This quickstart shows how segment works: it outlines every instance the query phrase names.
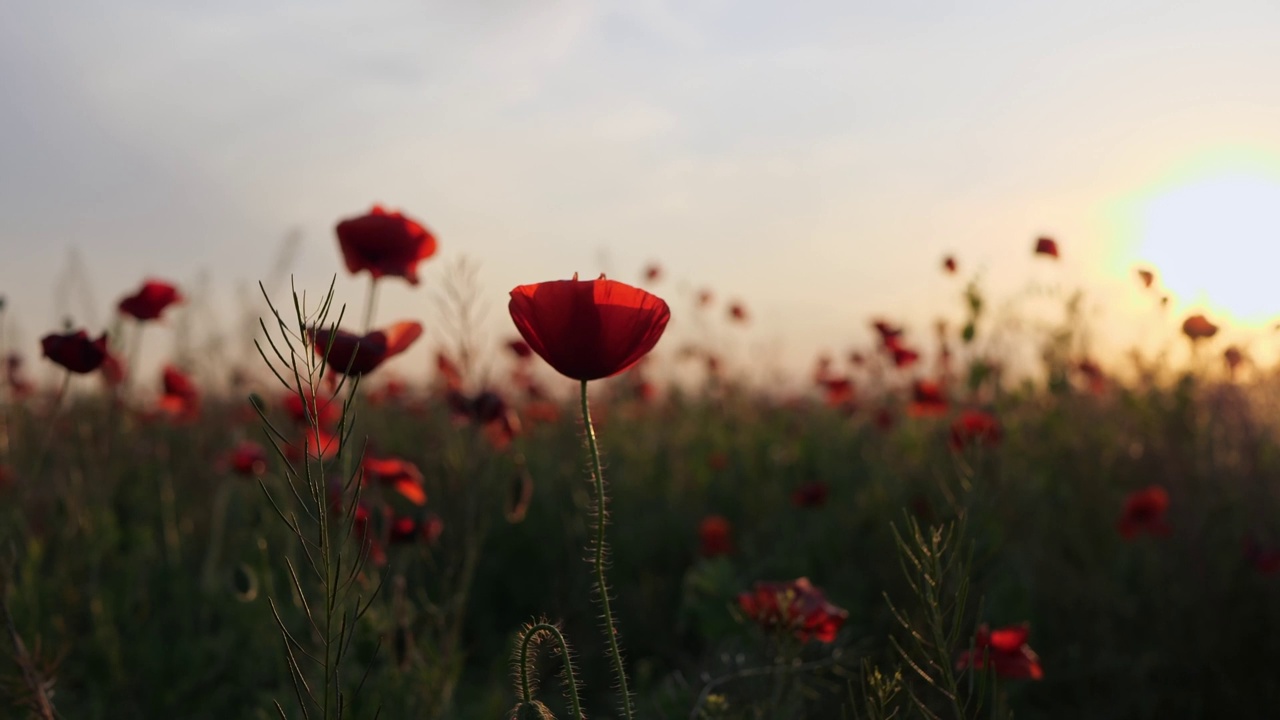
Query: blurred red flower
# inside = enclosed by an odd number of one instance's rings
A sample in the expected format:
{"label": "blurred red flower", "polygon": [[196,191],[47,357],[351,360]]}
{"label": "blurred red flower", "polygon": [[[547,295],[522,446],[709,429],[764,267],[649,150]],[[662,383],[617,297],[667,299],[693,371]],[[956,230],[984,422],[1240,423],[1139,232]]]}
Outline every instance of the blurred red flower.
{"label": "blurred red flower", "polygon": [[108,387],[116,387],[123,383],[127,375],[126,367],[116,354],[108,350],[100,369],[103,380]]}
{"label": "blurred red flower", "polygon": [[872,322],[872,326],[879,335],[882,344],[887,346],[902,336],[905,330],[901,327],[892,325],[884,320],[876,320]]}
{"label": "blurred red flower", "polygon": [[662,272],[660,265],[653,263],[645,267],[644,277],[647,282],[656,282],[661,278]]}
{"label": "blurred red flower", "polygon": [[847,378],[830,378],[822,380],[820,384],[824,390],[826,404],[831,407],[840,408],[848,408],[854,404],[856,393],[853,381]]}
{"label": "blurred red flower", "polygon": [[342,402],[336,402],[332,396],[318,397],[308,392],[306,397],[293,392],[289,393],[284,397],[283,404],[286,411],[293,420],[299,424],[312,425],[312,415],[315,415],[316,424],[323,428],[330,428],[337,424],[341,418],[342,412]]}
{"label": "blurred red flower", "polygon": [[971,444],[975,444],[991,447],[997,445],[1003,436],[1000,425],[994,416],[989,413],[978,410],[963,410],[952,423],[950,433],[949,444],[953,450],[959,451]]}
{"label": "blurred red flower", "polygon": [[1048,237],[1042,236],[1037,239],[1034,251],[1035,254],[1046,255],[1055,258],[1060,258],[1058,246],[1055,240]]}
{"label": "blurred red flower", "polygon": [[733,528],[727,519],[719,515],[709,515],[701,520],[698,530],[700,548],[699,553],[705,557],[714,557],[732,554],[734,550],[731,532]]}
{"label": "blurred red flower", "polygon": [[402,321],[382,330],[377,330],[361,336],[339,330],[334,331],[318,328],[312,330],[312,337],[316,354],[323,357],[328,368],[342,374],[357,377],[371,372],[388,359],[405,351],[423,332],[422,324],[414,321]]}
{"label": "blurred red flower", "polygon": [[635,364],[654,347],[662,335],[670,317],[669,308],[663,300],[635,287],[601,277],[591,281],[578,281],[576,275],[573,280],[546,282],[520,286],[512,290],[509,310],[519,332],[532,349],[562,375],[581,381],[596,380],[621,373]]}
{"label": "blurred red flower", "polygon": [[812,481],[800,486],[792,494],[792,504],[800,508],[816,508],[824,506],[827,502],[830,492],[830,487],[827,483],[820,481]]}
{"label": "blurred red flower", "polygon": [[355,274],[367,270],[375,280],[384,276],[402,277],[414,286],[419,283],[417,266],[422,261],[434,255],[437,249],[437,239],[424,226],[398,212],[387,210],[375,204],[368,214],[343,220],[337,224],[336,231],[344,261],[349,272]]}
{"label": "blurred red flower", "polygon": [[745,322],[748,318],[747,312],[745,306],[740,302],[734,301],[736,302],[731,303],[728,309],[728,312],[731,319],[738,322]]}
{"label": "blurred red flower", "polygon": [[338,436],[322,428],[318,430],[311,427],[306,427],[298,443],[285,446],[285,456],[294,463],[304,460],[304,446],[307,459],[328,459],[336,455],[340,448],[341,440]]}
{"label": "blurred red flower", "polygon": [[514,355],[521,360],[533,357],[533,351],[529,344],[522,339],[514,339],[507,342],[507,346]]}
{"label": "blurred red flower", "polygon": [[372,514],[368,506],[362,502],[356,508],[352,524],[352,532],[360,544],[361,551],[374,566],[384,566],[387,562],[386,552],[382,545],[374,535],[371,525]]}
{"label": "blurred red flower", "polygon": [[1105,376],[1099,365],[1090,359],[1086,358],[1077,363],[1077,368],[1084,377],[1089,386],[1090,390],[1096,394],[1102,393],[1105,389]]}
{"label": "blurred red flower", "polygon": [[885,348],[890,354],[895,367],[900,368],[907,368],[915,364],[919,359],[919,353],[904,346],[899,339],[895,338],[885,342]]}
{"label": "blurred red flower", "polygon": [[1008,627],[990,630],[986,623],[979,627],[975,636],[973,649],[962,653],[957,662],[957,670],[963,670],[971,667],[980,670],[985,668],[987,661],[999,677],[1011,679],[1043,679],[1043,672],[1038,656],[1027,644],[1030,629],[1025,625]]}
{"label": "blurred red flower", "polygon": [[948,407],[948,403],[941,386],[936,381],[918,380],[913,383],[911,401],[908,405],[908,414],[914,417],[936,417],[946,414]]}
{"label": "blurred red flower", "polygon": [[444,381],[446,389],[451,390],[460,390],[463,385],[463,379],[461,371],[455,362],[442,351],[436,354],[436,368],[439,375]]}
{"label": "blurred red flower", "polygon": [[71,333],[46,335],[41,342],[44,356],[71,372],[82,374],[87,374],[101,367],[107,356],[107,338],[105,333],[95,340],[90,340],[83,329]]}
{"label": "blurred red flower", "polygon": [[1224,361],[1230,373],[1234,376],[1237,370],[1244,360],[1244,354],[1237,346],[1233,345],[1224,350]]}
{"label": "blurred red flower", "polygon": [[395,516],[389,524],[388,533],[388,541],[393,544],[406,544],[421,540],[429,544],[434,544],[443,532],[444,527],[443,520],[434,514],[429,514],[424,518],[408,516]]}
{"label": "blurred red flower", "polygon": [[268,459],[266,452],[262,446],[254,442],[245,440],[233,447],[224,460],[226,467],[235,474],[245,477],[260,476],[266,472]]}
{"label": "blurred red flower", "polygon": [[140,321],[154,320],[160,318],[164,310],[170,305],[182,302],[184,298],[174,285],[163,281],[148,279],[136,293],[120,300],[118,307],[121,312]]}
{"label": "blurred red flower", "polygon": [[162,395],[159,401],[159,411],[179,419],[189,419],[198,413],[200,402],[200,394],[191,378],[179,369],[171,365],[166,365],[162,371]]}
{"label": "blurred red flower", "polygon": [[1155,276],[1151,270],[1143,269],[1139,269],[1136,271],[1140,281],[1145,288],[1150,288],[1154,282]]}
{"label": "blurred red flower", "polygon": [[943,269],[948,274],[955,274],[957,270],[957,263],[955,257],[951,255],[947,255],[943,261]]}
{"label": "blurred red flower", "polygon": [[412,463],[402,459],[390,457],[378,458],[366,454],[361,465],[365,484],[374,483],[391,488],[413,504],[421,506],[426,503],[427,497],[424,487],[424,479],[419,469]]}
{"label": "blurred red flower", "polygon": [[1121,536],[1126,539],[1131,539],[1141,532],[1146,532],[1153,535],[1164,536],[1170,534],[1171,530],[1165,519],[1170,502],[1169,495],[1163,487],[1153,485],[1134,492],[1127,496],[1121,517],[1117,524],[1117,528]]}
{"label": "blurred red flower", "polygon": [[706,288],[702,290],[698,291],[696,298],[697,303],[699,307],[708,307],[712,302],[714,297],[712,292]]}
{"label": "blurred red flower", "polygon": [[1211,338],[1218,332],[1219,328],[1211,322],[1202,314],[1198,314],[1187,317],[1182,326],[1182,332],[1193,341],[1197,341],[1203,339]]}
{"label": "blurred red flower", "polygon": [[814,639],[826,643],[832,643],[848,616],[847,611],[828,602],[823,593],[812,585],[805,576],[795,580],[784,582],[757,582],[751,591],[742,593],[738,597],[738,606],[745,616],[767,631],[792,633],[802,643]]}

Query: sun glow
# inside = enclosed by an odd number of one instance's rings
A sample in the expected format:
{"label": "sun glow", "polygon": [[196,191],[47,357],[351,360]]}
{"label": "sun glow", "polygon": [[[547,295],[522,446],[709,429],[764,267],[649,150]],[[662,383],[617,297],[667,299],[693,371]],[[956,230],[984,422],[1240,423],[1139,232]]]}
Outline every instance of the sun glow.
{"label": "sun glow", "polygon": [[1144,199],[1136,208],[1137,258],[1157,269],[1159,281],[1183,307],[1197,307],[1227,315],[1244,324],[1260,324],[1280,317],[1280,173],[1260,169],[1218,171],[1172,185]]}

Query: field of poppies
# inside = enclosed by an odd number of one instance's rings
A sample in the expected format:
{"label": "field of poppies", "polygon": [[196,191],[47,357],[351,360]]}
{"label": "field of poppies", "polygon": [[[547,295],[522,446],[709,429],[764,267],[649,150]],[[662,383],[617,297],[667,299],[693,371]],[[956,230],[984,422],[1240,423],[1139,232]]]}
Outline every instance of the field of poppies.
{"label": "field of poppies", "polygon": [[[667,304],[661,266],[646,268],[636,286],[608,278],[546,279],[509,290],[510,336],[486,346],[468,328],[469,307],[496,294],[461,277],[448,279],[453,316],[430,326],[451,328],[428,373],[409,382],[389,361],[421,341],[424,322],[377,317],[376,294],[384,282],[419,284],[419,266],[438,261],[435,235],[402,213],[377,208],[336,224],[342,271],[368,277],[368,298],[339,298],[321,288],[264,298],[257,365],[220,371],[176,359],[153,378],[134,367],[143,335],[173,332],[162,320],[185,297],[173,283],[151,278],[121,299],[112,328],[51,328],[38,347],[6,347],[0,395],[0,718],[692,718],[1270,718],[1280,704],[1280,508],[1279,375],[1218,338],[1218,327],[1202,314],[1170,321],[1193,350],[1186,366],[1142,353],[1109,362],[1087,355],[1078,298],[1062,297],[1062,320],[1018,335],[1039,360],[1035,368],[1011,368],[981,287],[971,282],[960,299],[964,321],[919,331],[886,316],[851,320],[874,328],[875,344],[817,358],[795,393],[752,384],[704,333],[690,340],[667,333],[674,306],[708,324],[750,324],[749,306],[703,291]],[[1143,267],[1133,280],[1157,309],[1166,304],[1156,273]],[[1054,238],[1038,237],[1026,249],[1051,266],[1061,251]],[[33,363],[58,365],[63,382],[48,387],[31,382]],[[964,258],[947,256],[937,272],[960,274]]]}

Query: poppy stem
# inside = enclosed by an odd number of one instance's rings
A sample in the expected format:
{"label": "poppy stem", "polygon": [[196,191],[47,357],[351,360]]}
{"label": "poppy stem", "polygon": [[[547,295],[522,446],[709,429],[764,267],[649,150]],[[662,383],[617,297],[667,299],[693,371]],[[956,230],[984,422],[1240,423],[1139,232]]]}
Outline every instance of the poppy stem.
{"label": "poppy stem", "polygon": [[610,596],[605,574],[605,532],[607,517],[606,497],[599,451],[589,409],[587,381],[583,380],[581,384],[581,406],[585,434],[591,458],[596,494],[596,531],[593,560],[606,634],[621,696],[624,717],[629,720],[633,717],[633,710],[615,624],[610,605]]}
{"label": "poppy stem", "polygon": [[368,334],[372,330],[376,306],[377,278],[371,275],[369,287],[367,294],[363,333]]}
{"label": "poppy stem", "polygon": [[51,411],[45,435],[42,441],[31,473],[29,477],[31,482],[36,483],[40,482],[39,477],[43,470],[44,465],[50,449],[57,422],[60,418],[65,396],[68,390],[72,374],[70,370],[66,370],[54,401],[54,406]]}

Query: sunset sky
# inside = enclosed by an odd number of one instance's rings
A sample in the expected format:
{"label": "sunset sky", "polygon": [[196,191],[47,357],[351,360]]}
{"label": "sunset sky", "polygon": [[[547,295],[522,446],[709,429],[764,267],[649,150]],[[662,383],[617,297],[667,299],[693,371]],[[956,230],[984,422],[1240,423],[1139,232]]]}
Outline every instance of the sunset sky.
{"label": "sunset sky", "polygon": [[[867,318],[876,314],[907,321],[922,341],[937,313],[958,314],[962,283],[977,272],[994,299],[1011,298],[1032,283],[1084,289],[1109,320],[1151,318],[1132,273],[1136,262],[1153,262],[1174,291],[1169,328],[1195,308],[1244,325],[1280,315],[1280,294],[1270,291],[1280,259],[1280,5],[1270,0],[1187,3],[1152,2],[776,3],[681,0],[495,2],[167,2],[8,2],[0,12],[0,249],[0,285],[31,355],[37,338],[60,323],[54,288],[73,245],[85,260],[103,324],[114,301],[150,274],[193,287],[204,271],[224,332],[241,313],[239,291],[267,275],[283,237],[295,227],[303,240],[292,268],[300,286],[319,291],[336,271],[340,298],[363,310],[364,283],[343,273],[332,225],[380,202],[420,219],[438,235],[441,249],[418,290],[386,282],[378,320],[422,318],[433,335],[433,293],[445,268],[463,254],[478,264],[493,338],[511,334],[505,295],[514,284],[598,273],[636,283],[645,264],[659,261],[667,276],[652,289],[672,303],[677,329],[697,287],[746,302],[753,319],[749,331],[722,331],[740,351],[764,346],[787,364],[868,341]],[[1064,256],[1056,265],[1030,253],[1037,234],[1058,237]],[[946,252],[958,256],[961,277],[947,279],[937,269]]]}

